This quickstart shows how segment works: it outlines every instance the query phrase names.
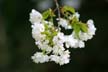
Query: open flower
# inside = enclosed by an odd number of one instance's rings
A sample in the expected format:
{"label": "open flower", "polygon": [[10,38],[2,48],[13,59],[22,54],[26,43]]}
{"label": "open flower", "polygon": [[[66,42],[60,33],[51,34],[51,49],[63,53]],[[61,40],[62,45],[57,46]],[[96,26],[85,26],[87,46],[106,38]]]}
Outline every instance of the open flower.
{"label": "open flower", "polygon": [[32,9],[32,12],[30,14],[30,21],[32,24],[36,23],[40,23],[42,21],[42,17],[41,13],[40,13],[34,9]]}
{"label": "open flower", "polygon": [[49,56],[42,53],[42,52],[38,52],[33,55],[35,56],[32,56],[33,61],[36,63],[42,63],[50,61],[49,60]]}
{"label": "open flower", "polygon": [[71,29],[71,27],[66,19],[61,18],[58,20],[58,24],[65,28],[66,29]]}

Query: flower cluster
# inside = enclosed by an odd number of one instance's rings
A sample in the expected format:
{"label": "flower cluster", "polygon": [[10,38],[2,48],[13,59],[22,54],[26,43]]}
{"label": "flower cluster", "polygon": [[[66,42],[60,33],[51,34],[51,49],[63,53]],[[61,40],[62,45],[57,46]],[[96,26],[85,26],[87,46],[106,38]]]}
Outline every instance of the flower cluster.
{"label": "flower cluster", "polygon": [[[70,59],[69,60],[70,54],[70,53],[68,49],[69,48],[83,48],[85,47],[85,43],[84,42],[92,38],[95,34],[96,28],[95,28],[93,20],[91,20],[91,19],[86,22],[88,23],[84,23],[79,20],[80,15],[79,14],[79,13],[74,11],[74,9],[68,6],[65,6],[61,8],[61,14],[62,16],[60,17],[56,17],[56,16],[53,11],[53,10],[50,9],[42,13],[42,14],[37,11],[34,9],[33,8],[30,14],[30,21],[32,24],[32,35],[35,40],[35,43],[38,47],[40,51],[41,52],[36,52],[32,57],[33,61],[36,63],[42,63],[50,61],[53,61],[58,64],[63,65],[69,63]],[[68,35],[63,32],[62,29],[64,28],[66,30],[71,30],[71,34]],[[56,23],[58,24],[55,24]]]}

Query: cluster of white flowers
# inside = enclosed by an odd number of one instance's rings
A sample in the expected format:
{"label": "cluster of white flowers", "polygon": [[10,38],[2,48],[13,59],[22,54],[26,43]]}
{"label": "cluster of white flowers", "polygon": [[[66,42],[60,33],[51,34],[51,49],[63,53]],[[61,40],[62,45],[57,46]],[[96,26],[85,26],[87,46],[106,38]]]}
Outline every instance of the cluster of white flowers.
{"label": "cluster of white flowers", "polygon": [[[53,61],[58,64],[63,65],[69,63],[70,59],[69,60],[70,54],[70,53],[68,49],[69,48],[79,48],[77,47],[81,48],[85,47],[85,45],[84,41],[88,41],[87,40],[92,38],[95,33],[96,29],[94,25],[93,20],[88,20],[87,23],[87,32],[84,32],[80,30],[78,33],[78,36],[77,36],[75,31],[73,30],[71,34],[69,35],[65,35],[62,31],[61,33],[61,28],[55,27],[53,22],[51,21],[50,21],[43,19],[43,18],[42,14],[37,11],[33,9],[31,13],[30,14],[30,21],[32,24],[32,35],[35,40],[35,43],[38,47],[40,51],[41,49],[41,52],[36,52],[32,57],[32,58],[35,63],[45,63],[43,62]],[[69,20],[64,18],[57,18],[58,25],[59,25],[66,29],[73,29],[75,28],[73,26],[69,24]],[[80,16],[76,11],[76,13],[72,15],[72,16],[68,18],[70,19],[77,18],[77,20],[79,20],[79,16]]]}

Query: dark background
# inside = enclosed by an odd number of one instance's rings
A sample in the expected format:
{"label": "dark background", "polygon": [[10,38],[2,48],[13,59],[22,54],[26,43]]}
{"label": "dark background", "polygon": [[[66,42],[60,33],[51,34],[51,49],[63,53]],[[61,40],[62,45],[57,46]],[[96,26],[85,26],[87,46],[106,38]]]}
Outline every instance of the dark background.
{"label": "dark background", "polygon": [[[31,9],[35,8],[35,9],[40,11],[41,12],[46,8],[42,9],[38,6],[40,2],[46,1],[44,0],[0,0],[0,72],[108,72],[108,45],[108,39],[107,35],[108,31],[108,0],[78,0],[82,2],[81,3],[79,7],[75,9],[81,14],[81,18],[80,19],[85,22],[87,20],[92,18],[94,21],[97,28],[96,34],[93,39],[86,42],[86,47],[82,49],[71,49],[71,60],[69,64],[62,66],[60,66],[54,63],[55,62],[40,64],[36,64],[32,62],[31,57],[36,51],[37,50],[33,39],[31,35],[31,24],[29,21],[29,14],[31,10]],[[46,5],[53,7],[55,6],[53,0],[49,0],[53,2],[51,3],[47,3]],[[59,0],[59,1],[61,5],[63,3],[61,2],[65,0]],[[71,0],[67,0],[65,1],[69,1]]]}

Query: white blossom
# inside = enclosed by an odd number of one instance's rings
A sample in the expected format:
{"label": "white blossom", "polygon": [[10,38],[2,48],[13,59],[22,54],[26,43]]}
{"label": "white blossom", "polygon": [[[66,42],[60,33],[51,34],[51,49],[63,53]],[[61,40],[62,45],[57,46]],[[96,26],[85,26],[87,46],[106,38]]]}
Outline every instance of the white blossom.
{"label": "white blossom", "polygon": [[84,33],[80,31],[79,34],[79,38],[83,41],[87,41],[87,40],[92,38],[94,36],[88,33]]}
{"label": "white blossom", "polygon": [[42,21],[42,17],[41,13],[40,13],[34,9],[32,9],[32,12],[30,14],[30,21],[32,24],[36,23],[40,23]]}
{"label": "white blossom", "polygon": [[61,65],[63,65],[69,63],[70,58],[69,60],[70,55],[68,54],[71,53],[67,50],[68,51],[64,51],[60,56],[56,55],[52,55],[50,56],[50,60],[55,62]]}
{"label": "white blossom", "polygon": [[91,35],[95,35],[96,28],[95,28],[93,20],[92,21],[91,19],[87,21],[88,27],[88,33]]}
{"label": "white blossom", "polygon": [[62,32],[58,32],[58,33],[55,37],[54,35],[53,42],[55,44],[62,45],[63,44],[65,39],[64,38],[64,34]]}
{"label": "white blossom", "polygon": [[56,54],[61,54],[65,49],[63,45],[64,41],[64,34],[60,32],[58,32],[57,36],[54,36],[53,41],[54,44],[53,49],[53,53]]}
{"label": "white blossom", "polygon": [[60,57],[57,55],[51,55],[50,57],[50,61],[53,61],[58,64],[60,61]]}
{"label": "white blossom", "polygon": [[35,44],[38,45],[39,49],[44,50],[49,53],[50,52],[52,51],[52,47],[47,44],[50,42],[46,42],[49,40],[44,40],[46,41],[36,41]]}
{"label": "white blossom", "polygon": [[85,47],[85,43],[83,41],[79,40],[75,45],[74,48],[79,48],[77,47],[81,48],[84,48]]}
{"label": "white blossom", "polygon": [[71,29],[71,26],[69,25],[67,20],[62,18],[60,18],[58,24],[60,25],[66,29]]}
{"label": "white blossom", "polygon": [[[54,61],[56,63],[60,65],[63,65],[69,63],[70,59],[70,53],[68,49],[69,48],[84,48],[85,46],[85,41],[89,40],[89,39],[93,38],[93,37],[95,34],[96,28],[95,28],[93,20],[91,20],[91,19],[87,21],[87,32],[83,32],[82,30],[79,30],[78,35],[77,37],[74,27],[73,28],[71,24],[69,24],[70,20],[74,19],[74,18],[78,19],[76,20],[76,24],[78,20],[79,23],[79,20],[80,14],[77,12],[73,14],[66,19],[61,17],[62,18],[57,18],[57,20],[56,20],[58,23],[58,27],[54,26],[54,22],[53,22],[49,19],[48,21],[44,20],[42,14],[37,11],[33,9],[32,10],[30,14],[30,19],[29,19],[32,24],[31,26],[32,30],[32,36],[35,40],[35,43],[41,52],[37,52],[31,57],[34,62],[37,63],[42,63],[50,61]],[[61,26],[66,29],[71,29],[72,31],[72,33],[68,35],[66,35],[64,34],[59,26]]]}
{"label": "white blossom", "polygon": [[38,31],[35,32],[43,32],[45,29],[43,24],[39,23],[35,23],[33,26],[32,24],[32,28]]}
{"label": "white blossom", "polygon": [[59,64],[62,65],[69,63],[69,59],[70,60],[67,56],[63,55],[64,56],[60,56],[60,60]]}
{"label": "white blossom", "polygon": [[35,40],[40,40],[45,38],[45,35],[42,35],[41,32],[42,32],[46,29],[44,29],[44,26],[45,25],[36,23],[32,25],[32,35]]}
{"label": "white blossom", "polygon": [[33,55],[35,56],[32,56],[33,61],[36,63],[42,63],[50,61],[49,60],[49,56],[48,55],[44,55],[42,52],[38,52]]}
{"label": "white blossom", "polygon": [[53,48],[53,54],[58,54],[56,55],[60,54],[59,55],[63,53],[65,49],[64,46],[58,45],[54,45]]}
{"label": "white blossom", "polygon": [[77,42],[77,39],[74,39],[74,38],[72,34],[70,35],[65,36],[65,44],[67,48],[72,47],[73,48]]}

